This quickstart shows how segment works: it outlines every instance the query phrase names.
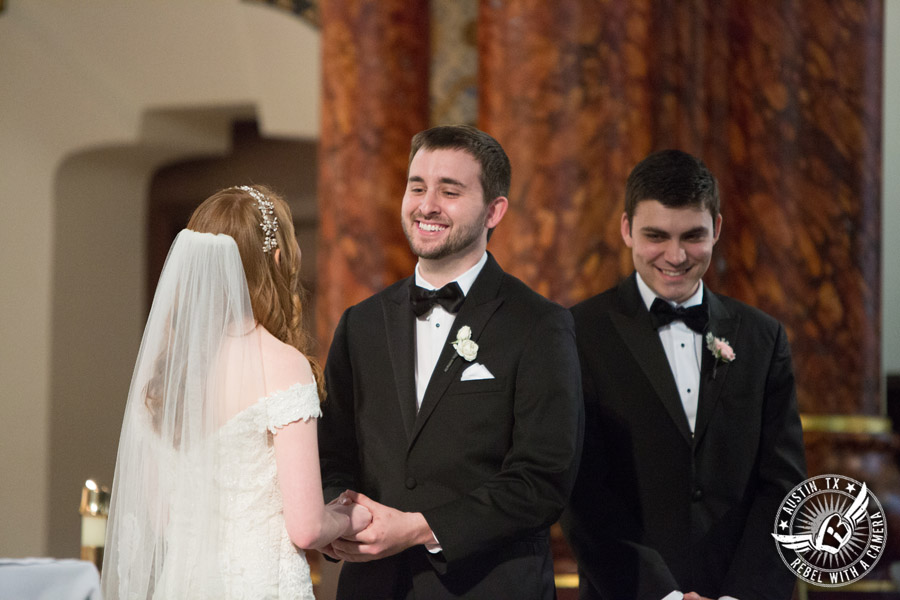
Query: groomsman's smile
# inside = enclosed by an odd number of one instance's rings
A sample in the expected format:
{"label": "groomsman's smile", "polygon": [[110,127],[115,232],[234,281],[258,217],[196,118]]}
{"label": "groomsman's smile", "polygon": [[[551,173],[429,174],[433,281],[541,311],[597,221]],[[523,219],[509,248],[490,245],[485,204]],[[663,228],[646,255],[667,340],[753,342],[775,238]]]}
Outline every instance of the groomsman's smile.
{"label": "groomsman's smile", "polygon": [[643,280],[658,296],[677,303],[682,303],[694,294],[711,261],[712,251],[721,230],[721,214],[714,223],[710,211],[700,207],[671,208],[664,205],[655,199],[638,202],[631,223],[623,213],[621,224],[621,233],[626,244],[631,249],[635,268]]}

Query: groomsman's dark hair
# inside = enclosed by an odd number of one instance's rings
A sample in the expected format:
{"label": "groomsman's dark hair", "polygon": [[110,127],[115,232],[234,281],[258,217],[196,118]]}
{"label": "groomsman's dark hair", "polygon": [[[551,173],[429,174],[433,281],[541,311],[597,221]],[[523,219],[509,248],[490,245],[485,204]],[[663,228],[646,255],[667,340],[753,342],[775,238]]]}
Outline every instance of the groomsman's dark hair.
{"label": "groomsman's dark hair", "polygon": [[509,159],[499,142],[486,133],[468,125],[449,125],[447,126],[437,126],[418,133],[413,137],[409,159],[409,165],[419,149],[434,150],[443,149],[462,150],[468,152],[481,164],[481,180],[485,204],[500,196],[508,197],[511,178],[511,168]]}
{"label": "groomsman's dark hair", "polygon": [[635,166],[627,179],[625,195],[625,209],[630,225],[639,202],[646,200],[656,200],[665,206],[671,208],[679,208],[699,206],[710,211],[714,224],[720,212],[720,202],[717,181],[702,160],[688,153],[674,149],[653,152]]}

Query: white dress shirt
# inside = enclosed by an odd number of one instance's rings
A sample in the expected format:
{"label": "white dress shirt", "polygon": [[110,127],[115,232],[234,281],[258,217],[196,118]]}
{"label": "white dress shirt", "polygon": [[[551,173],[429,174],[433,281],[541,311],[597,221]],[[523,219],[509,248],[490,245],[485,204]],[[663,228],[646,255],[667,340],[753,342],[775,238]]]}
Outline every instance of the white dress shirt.
{"label": "white dress shirt", "polygon": [[[448,336],[454,323],[456,315],[447,311],[437,303],[433,308],[416,319],[416,363],[415,367],[416,381],[417,408],[421,407],[425,392],[439,357],[444,348],[444,343],[450,343]],[[487,261],[487,254],[485,251],[478,263],[454,280],[461,288],[463,295],[467,295],[472,285]],[[438,289],[423,278],[418,263],[415,270],[415,284],[423,288],[431,290]]]}
{"label": "white dress shirt", "polygon": [[[683,407],[692,433],[695,427],[699,394],[700,371],[703,343],[701,334],[695,332],[685,325],[683,321],[678,320],[659,328],[658,332],[677,386]],[[651,304],[657,296],[637,273],[637,282],[640,294],[649,311]],[[701,280],[697,291],[684,303],[676,304],[662,298],[672,306],[690,307],[701,304],[703,297],[704,287]]]}
{"label": "white dress shirt", "polygon": [[[682,322],[678,320],[659,328],[658,333],[671,368],[692,433],[695,427],[699,394],[700,373],[703,345],[702,335],[693,331]],[[640,294],[648,310],[657,296],[643,280],[638,273],[636,277]],[[688,300],[681,304],[676,304],[664,299],[672,306],[691,307],[702,303],[704,290],[702,279],[697,291]],[[684,597],[682,591],[674,590],[665,596],[662,600],[680,600]],[[730,596],[722,596],[718,600],[737,600]]]}
{"label": "white dress shirt", "polygon": [[[435,304],[429,311],[416,319],[416,360],[415,369],[417,404],[417,411],[421,406],[425,392],[437,362],[445,343],[449,343],[448,336],[457,315],[447,311],[439,304]],[[485,251],[478,263],[454,280],[460,287],[465,297],[487,261],[487,255]],[[415,270],[415,284],[426,289],[433,290],[437,288],[423,278],[417,263]],[[442,550],[440,543],[432,531],[434,542],[424,546],[430,553],[435,554]]]}

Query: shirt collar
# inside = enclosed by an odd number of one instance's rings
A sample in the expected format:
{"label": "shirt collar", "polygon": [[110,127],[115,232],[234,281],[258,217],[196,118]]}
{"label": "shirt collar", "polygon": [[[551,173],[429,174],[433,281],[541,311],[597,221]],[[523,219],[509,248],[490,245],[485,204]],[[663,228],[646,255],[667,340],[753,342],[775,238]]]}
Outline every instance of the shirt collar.
{"label": "shirt collar", "polygon": [[[463,295],[467,295],[477,277],[487,261],[487,253],[486,251],[475,265],[455,279],[462,291]],[[415,281],[416,285],[429,290],[437,289],[435,286],[428,282],[421,276],[418,262],[415,269]]]}
{"label": "shirt collar", "polygon": [[[642,298],[649,311],[653,301],[657,296],[655,292],[644,282],[639,273],[636,273],[636,278],[639,291]],[[704,291],[704,285],[701,278],[697,291],[689,298],[685,302],[678,304],[662,298],[670,304],[676,306],[688,307],[698,305],[702,303]]]}

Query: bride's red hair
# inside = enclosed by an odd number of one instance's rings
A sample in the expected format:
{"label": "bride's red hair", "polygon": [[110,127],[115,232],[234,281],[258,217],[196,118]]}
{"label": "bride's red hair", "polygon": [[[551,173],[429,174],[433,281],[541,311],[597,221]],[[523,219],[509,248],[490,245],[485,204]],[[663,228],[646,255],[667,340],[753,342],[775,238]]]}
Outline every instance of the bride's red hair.
{"label": "bride's red hair", "polygon": [[194,211],[186,228],[199,232],[230,235],[238,247],[248,285],[252,310],[257,321],[278,339],[298,349],[309,360],[319,391],[319,398],[324,399],[324,378],[321,367],[311,353],[312,338],[303,326],[303,298],[305,294],[300,277],[300,251],[296,239],[291,212],[286,200],[264,185],[251,186],[273,203],[278,225],[276,233],[278,261],[275,250],[264,252],[265,233],[260,225],[262,215],[256,201],[248,191],[235,187],[222,190],[209,197]]}

